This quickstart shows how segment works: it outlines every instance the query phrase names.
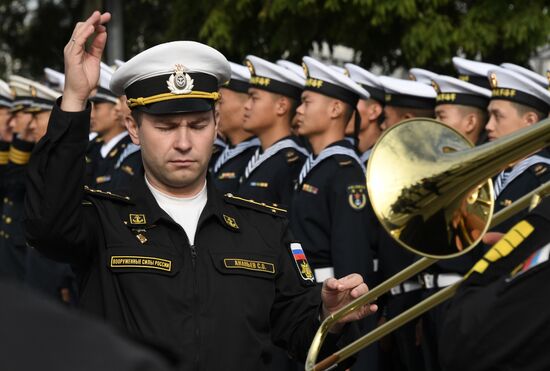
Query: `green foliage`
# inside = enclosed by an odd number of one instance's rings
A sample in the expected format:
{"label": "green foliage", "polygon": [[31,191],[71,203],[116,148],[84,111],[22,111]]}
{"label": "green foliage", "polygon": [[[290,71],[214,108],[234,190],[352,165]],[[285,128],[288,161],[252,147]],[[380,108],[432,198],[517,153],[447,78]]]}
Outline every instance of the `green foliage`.
{"label": "green foliage", "polygon": [[[376,63],[389,72],[397,67],[422,67],[442,72],[452,73],[451,57],[461,53],[470,58],[480,57],[489,62],[512,62],[524,65],[536,52],[537,48],[550,44],[550,6],[547,0],[516,1],[492,0],[219,0],[188,1],[134,0],[122,2],[124,9],[124,51],[127,58],[146,48],[161,42],[184,39],[201,41],[219,49],[231,60],[239,62],[249,53],[271,59],[286,57],[297,62],[310,51],[314,42],[348,46],[356,50],[356,62],[368,67]],[[37,0],[39,7],[32,15],[27,13],[27,2],[20,0],[1,0],[0,7],[2,33],[0,41],[3,50],[9,50],[13,57],[21,61],[20,70],[35,74],[45,65],[61,69],[63,48],[77,19],[83,19],[83,12],[90,12],[85,0]],[[0,59],[0,74],[4,70]]]}

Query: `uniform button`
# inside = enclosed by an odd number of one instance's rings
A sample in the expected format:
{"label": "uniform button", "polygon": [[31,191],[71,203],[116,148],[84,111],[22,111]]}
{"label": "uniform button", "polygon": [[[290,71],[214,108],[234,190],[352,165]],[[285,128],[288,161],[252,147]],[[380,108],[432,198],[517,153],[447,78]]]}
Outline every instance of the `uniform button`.
{"label": "uniform button", "polygon": [[5,220],[6,223],[9,224],[12,222],[12,218],[10,217],[6,217]]}

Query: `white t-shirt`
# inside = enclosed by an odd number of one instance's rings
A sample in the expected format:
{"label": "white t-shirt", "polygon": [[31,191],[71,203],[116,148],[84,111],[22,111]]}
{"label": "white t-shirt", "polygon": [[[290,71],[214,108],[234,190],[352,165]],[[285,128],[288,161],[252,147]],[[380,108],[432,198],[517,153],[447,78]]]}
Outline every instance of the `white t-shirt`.
{"label": "white t-shirt", "polygon": [[205,206],[207,201],[207,194],[206,183],[200,192],[194,196],[187,198],[176,197],[164,194],[152,186],[145,175],[145,182],[152,193],[159,206],[177,223],[183,228],[188,237],[190,245],[194,244],[195,235],[201,213]]}

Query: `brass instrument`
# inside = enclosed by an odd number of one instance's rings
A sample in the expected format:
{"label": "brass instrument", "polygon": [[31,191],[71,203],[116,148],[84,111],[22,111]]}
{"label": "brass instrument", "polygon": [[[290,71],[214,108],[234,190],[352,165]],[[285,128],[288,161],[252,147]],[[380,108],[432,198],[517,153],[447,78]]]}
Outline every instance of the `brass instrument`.
{"label": "brass instrument", "polygon": [[371,202],[376,215],[387,232],[408,250],[424,257],[331,315],[320,326],[309,349],[305,370],[318,371],[330,368],[399,327],[452,296],[460,283],[447,287],[317,364],[316,360],[324,340],[331,326],[344,317],[374,300],[398,284],[415,275],[441,259],[452,258],[463,254],[475,247],[489,228],[495,226],[529,205],[533,196],[542,197],[550,193],[550,184],[543,185],[493,216],[494,199],[491,177],[497,174],[508,165],[532,154],[550,143],[550,118],[490,143],[473,148],[471,143],[455,130],[431,119],[411,119],[403,122],[385,132],[375,146],[369,160],[367,172],[367,185]]}

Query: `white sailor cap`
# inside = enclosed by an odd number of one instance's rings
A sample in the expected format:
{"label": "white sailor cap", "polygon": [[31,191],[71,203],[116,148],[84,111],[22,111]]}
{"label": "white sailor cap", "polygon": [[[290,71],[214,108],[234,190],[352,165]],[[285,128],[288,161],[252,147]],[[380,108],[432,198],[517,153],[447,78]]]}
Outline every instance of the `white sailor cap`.
{"label": "white sailor cap", "polygon": [[485,110],[491,97],[491,91],[487,89],[478,86],[453,77],[442,75],[433,76],[432,84],[437,94],[436,101],[436,105],[445,104],[451,104],[471,106]]}
{"label": "white sailor cap", "polygon": [[128,104],[131,109],[137,109],[153,114],[167,114],[204,111],[212,110],[214,101],[219,99],[220,95],[218,91],[220,87],[230,80],[231,72],[230,66],[226,58],[214,48],[194,41],[175,41],[157,45],[138,54],[115,71],[110,84],[111,91],[117,96],[126,95],[128,99]]}
{"label": "white sailor cap", "polygon": [[459,79],[479,86],[487,89],[491,88],[488,80],[487,79],[487,74],[490,69],[497,67],[496,65],[488,63],[475,61],[459,57],[453,57],[452,60],[455,67],[458,73],[458,77]]}
{"label": "white sailor cap", "polygon": [[384,88],[385,94],[385,104],[392,106],[427,109],[433,109],[435,105],[436,92],[434,91],[433,87],[416,81],[400,79],[386,76],[381,76],[380,81]]}
{"label": "white sailor cap", "polygon": [[295,74],[300,80],[301,81],[301,85],[304,86],[305,84],[305,76],[304,71],[302,66],[287,60],[284,60],[280,59],[282,60],[277,60],[276,64],[285,68],[289,70]]}
{"label": "white sailor cap", "polygon": [[16,94],[12,110],[15,111],[24,110],[27,112],[37,112],[47,110],[52,110],[56,99],[60,97],[61,93],[54,90],[44,85],[37,82],[20,76],[12,75],[10,78],[10,85]]}
{"label": "white sailor cap", "polygon": [[549,89],[549,80],[543,76],[535,72],[521,66],[515,64],[509,63],[502,63],[500,66],[506,69],[508,69],[520,74],[530,79],[538,84],[545,89]]}
{"label": "white sailor cap", "polygon": [[349,104],[355,108],[359,99],[369,99],[370,96],[368,92],[349,77],[342,73],[340,73],[311,57],[305,56],[303,59],[303,65],[306,76],[305,90],[309,90],[334,98],[341,100]]}
{"label": "white sailor cap", "polygon": [[345,66],[349,74],[350,78],[361,86],[369,92],[371,98],[377,101],[384,105],[385,95],[384,89],[380,81],[379,77],[359,66],[351,63],[346,63]]}
{"label": "white sailor cap", "polygon": [[0,107],[3,107],[12,108],[13,102],[13,93],[8,84],[4,81],[0,79]]}
{"label": "white sailor cap", "polygon": [[30,86],[32,98],[32,105],[24,110],[30,112],[50,111],[52,110],[56,100],[63,94],[46,86],[35,81],[32,81]]}
{"label": "white sailor cap", "polygon": [[229,62],[231,70],[231,80],[223,87],[240,93],[247,93],[250,86],[249,79],[250,81],[250,73],[248,68],[243,65],[232,62]]}
{"label": "white sailor cap", "polygon": [[97,90],[94,95],[90,96],[89,100],[96,103],[102,103],[104,102],[116,104],[118,103],[118,99],[116,95],[110,90],[110,83],[113,75],[115,71],[115,69],[106,64],[102,62],[100,64],[100,76],[97,87]]}
{"label": "white sailor cap", "polygon": [[52,88],[59,91],[63,91],[64,87],[65,80],[65,76],[64,73],[59,72],[50,68],[46,67],[45,69],[44,67],[44,72],[46,79],[50,86]]}
{"label": "white sailor cap", "polygon": [[245,63],[249,69],[251,75],[250,82],[251,87],[265,90],[274,93],[284,95],[293,99],[300,100],[304,82],[294,74],[290,74],[286,68],[258,57],[249,54],[245,59]]}
{"label": "white sailor cap", "polygon": [[335,71],[341,74],[343,74],[349,77],[349,73],[348,72],[345,68],[335,65],[329,65],[329,67],[333,69]]}
{"label": "white sailor cap", "polygon": [[9,86],[12,91],[14,98],[11,110],[14,112],[22,110],[31,106],[33,102],[32,97],[30,86],[33,81],[22,76],[14,75],[9,76]]}
{"label": "white sailor cap", "polygon": [[543,88],[540,85],[528,78],[511,70],[497,67],[488,71],[488,79],[490,82],[492,90],[492,100],[507,100],[534,108],[548,115],[550,108],[550,91]]}
{"label": "white sailor cap", "polygon": [[431,85],[434,78],[438,76],[438,74],[428,70],[420,68],[411,68],[409,71],[409,79],[415,81],[429,85]]}

